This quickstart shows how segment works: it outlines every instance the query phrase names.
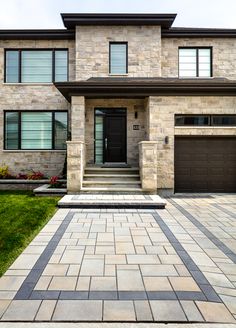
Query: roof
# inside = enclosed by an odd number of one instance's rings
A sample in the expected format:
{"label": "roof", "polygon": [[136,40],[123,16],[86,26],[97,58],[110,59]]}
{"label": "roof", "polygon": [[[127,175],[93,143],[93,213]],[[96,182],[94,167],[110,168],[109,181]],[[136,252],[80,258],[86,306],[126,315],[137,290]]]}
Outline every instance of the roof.
{"label": "roof", "polygon": [[69,101],[71,100],[71,96],[84,96],[88,98],[141,98],[151,96],[236,96],[236,81],[223,78],[190,79],[176,78],[130,78],[103,77],[99,78],[91,78],[85,81],[69,82],[57,82],[55,85],[65,98]]}
{"label": "roof", "polygon": [[210,37],[225,38],[223,37],[231,38],[235,38],[236,36],[236,29],[232,29],[202,28],[191,28],[177,27],[173,27],[169,29],[162,29],[162,37],[167,37],[171,38],[176,37],[180,38],[183,37],[192,37],[190,38],[197,37],[206,37],[204,38]]}
{"label": "roof", "polygon": [[62,13],[61,15],[65,27],[69,29],[73,29],[77,26],[86,25],[158,25],[164,28],[169,29],[172,25],[175,19],[177,14],[159,14],[155,13],[151,14],[144,14],[116,13],[98,13],[100,14],[92,13]]}
{"label": "roof", "polygon": [[12,30],[6,29],[8,30],[0,30],[0,40],[18,40],[16,39],[25,40],[50,40],[54,40],[75,39],[75,32],[74,30],[62,29],[32,29],[16,30]]}

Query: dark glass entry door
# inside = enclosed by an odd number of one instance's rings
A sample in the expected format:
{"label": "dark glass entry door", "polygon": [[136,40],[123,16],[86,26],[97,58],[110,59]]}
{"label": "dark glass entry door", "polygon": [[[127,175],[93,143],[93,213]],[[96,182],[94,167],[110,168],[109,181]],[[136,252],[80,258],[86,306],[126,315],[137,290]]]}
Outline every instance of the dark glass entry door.
{"label": "dark glass entry door", "polygon": [[100,108],[95,110],[95,162],[98,163],[122,163],[126,162],[126,131],[127,127],[126,120],[126,109],[121,108],[102,109]]}

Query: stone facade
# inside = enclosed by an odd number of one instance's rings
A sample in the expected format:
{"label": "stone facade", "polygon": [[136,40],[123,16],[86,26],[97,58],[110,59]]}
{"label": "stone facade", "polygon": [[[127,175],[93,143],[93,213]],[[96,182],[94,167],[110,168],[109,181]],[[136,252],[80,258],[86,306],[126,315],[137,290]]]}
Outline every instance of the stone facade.
{"label": "stone facade", "polygon": [[48,176],[61,174],[64,164],[66,151],[15,151],[3,150],[3,138],[4,110],[70,110],[70,105],[54,86],[51,84],[46,84],[4,83],[4,48],[69,48],[69,79],[73,81],[75,78],[75,54],[74,41],[61,40],[53,41],[48,40],[44,41],[23,40],[21,41],[13,40],[5,41],[0,39],[0,166],[4,164],[8,165],[12,173],[16,174],[22,172],[26,172],[32,169],[41,171]]}
{"label": "stone facade", "polygon": [[91,77],[103,77],[109,75],[109,42],[113,41],[120,42],[124,41],[128,43],[128,76],[133,77],[156,77],[161,76],[161,28],[158,26],[78,26],[76,29],[76,80],[85,80]]}

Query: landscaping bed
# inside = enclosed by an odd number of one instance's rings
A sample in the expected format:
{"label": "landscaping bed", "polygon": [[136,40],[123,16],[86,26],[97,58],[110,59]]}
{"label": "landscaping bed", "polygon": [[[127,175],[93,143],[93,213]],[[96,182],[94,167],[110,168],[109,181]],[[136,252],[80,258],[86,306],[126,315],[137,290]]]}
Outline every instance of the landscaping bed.
{"label": "landscaping bed", "polygon": [[31,191],[0,191],[0,276],[4,273],[9,266],[13,263],[16,258],[31,241],[54,214],[56,210],[57,203],[61,197],[56,197],[36,198]]}

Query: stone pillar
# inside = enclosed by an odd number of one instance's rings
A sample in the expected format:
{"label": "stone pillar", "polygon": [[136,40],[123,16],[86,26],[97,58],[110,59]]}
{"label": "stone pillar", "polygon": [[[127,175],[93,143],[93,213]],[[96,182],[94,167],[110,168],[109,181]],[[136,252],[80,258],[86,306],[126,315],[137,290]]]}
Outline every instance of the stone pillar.
{"label": "stone pillar", "polygon": [[85,156],[85,146],[83,142],[79,141],[67,141],[67,188],[68,194],[75,193],[79,192],[81,189],[84,170]]}
{"label": "stone pillar", "polygon": [[71,99],[71,140],[77,140],[83,142],[85,141],[85,98],[82,96],[72,96]]}
{"label": "stone pillar", "polygon": [[143,141],[139,143],[139,159],[140,175],[142,187],[143,191],[154,193],[156,193],[157,189],[157,142],[153,141]]}

